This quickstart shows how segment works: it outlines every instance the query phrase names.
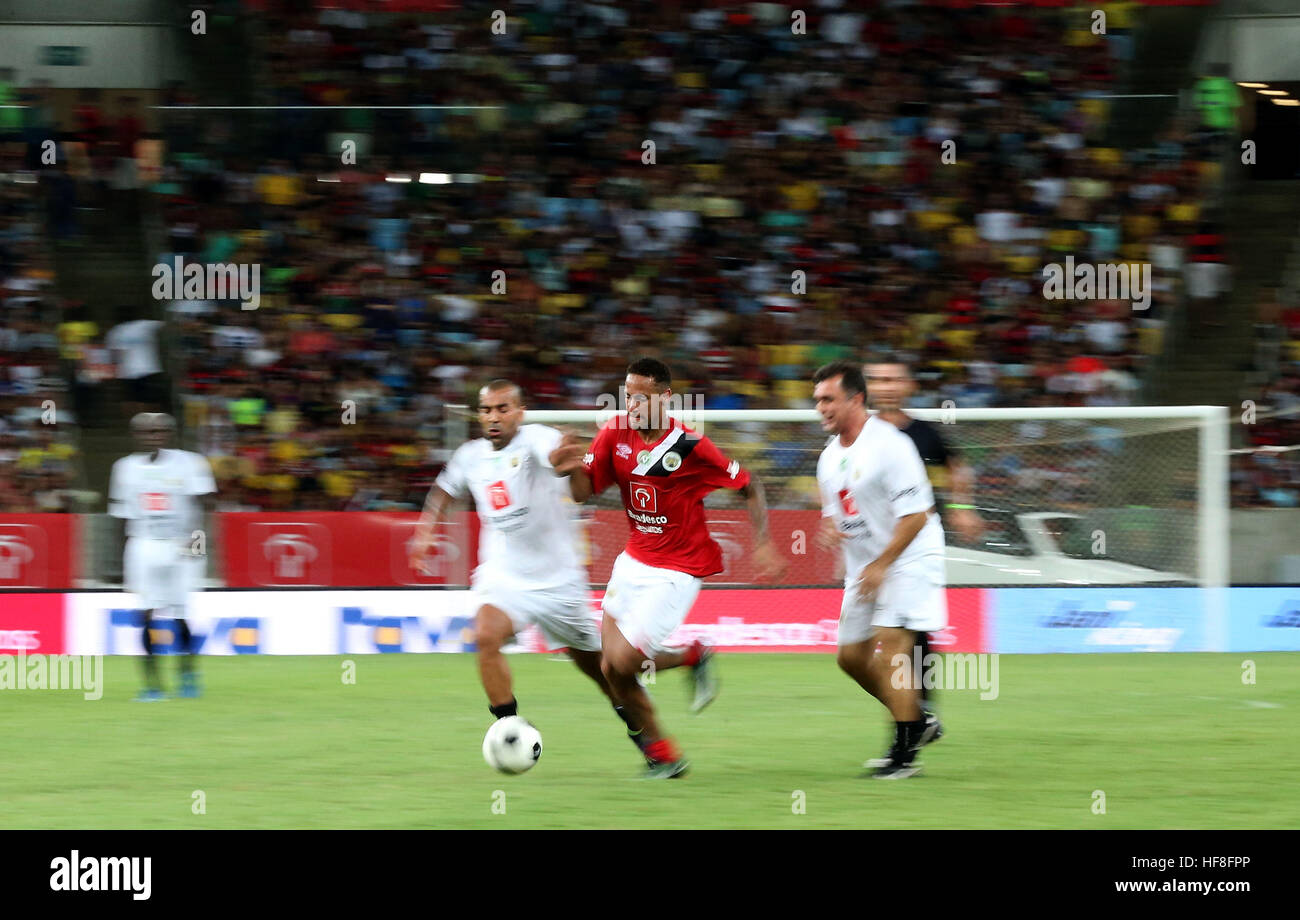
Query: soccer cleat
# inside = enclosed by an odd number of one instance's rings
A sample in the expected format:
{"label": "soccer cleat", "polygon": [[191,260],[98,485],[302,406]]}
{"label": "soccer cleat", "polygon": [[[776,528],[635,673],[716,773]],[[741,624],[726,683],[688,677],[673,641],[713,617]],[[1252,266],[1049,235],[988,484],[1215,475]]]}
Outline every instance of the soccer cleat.
{"label": "soccer cleat", "polygon": [[917,750],[942,738],[944,734],[942,723],[933,712],[923,710],[925,724],[915,748]]}
{"label": "soccer cleat", "polygon": [[892,780],[909,778],[920,773],[920,763],[892,760],[888,763],[876,769],[872,774],[872,779]]}
{"label": "soccer cleat", "polygon": [[168,697],[160,690],[147,688],[140,691],[133,701],[138,702],[152,702],[165,701]]}
{"label": "soccer cleat", "polygon": [[920,764],[915,762],[916,751],[918,746],[912,739],[899,737],[890,752],[888,762],[876,768],[871,777],[877,779],[902,779],[916,775],[920,770]]}
{"label": "soccer cleat", "polygon": [[177,695],[183,698],[198,698],[201,694],[198,684],[197,676],[192,674],[186,674],[182,676],[180,689]]}
{"label": "soccer cleat", "polygon": [[[919,752],[920,748],[936,741],[943,737],[944,732],[941,722],[933,712],[924,709],[925,724],[918,741],[913,748],[913,753]],[[892,761],[892,746],[885,756],[867,759],[863,764],[863,768],[874,770],[885,766]],[[917,760],[914,765],[919,768],[922,764]]]}
{"label": "soccer cleat", "polygon": [[672,761],[655,761],[647,758],[647,769],[644,775],[645,779],[667,779],[683,777],[688,771],[690,765],[684,758]]}
{"label": "soccer cleat", "polygon": [[697,641],[693,644],[698,654],[697,663],[690,667],[693,686],[693,695],[689,708],[692,713],[699,713],[717,697],[719,690],[719,683],[713,649]]}

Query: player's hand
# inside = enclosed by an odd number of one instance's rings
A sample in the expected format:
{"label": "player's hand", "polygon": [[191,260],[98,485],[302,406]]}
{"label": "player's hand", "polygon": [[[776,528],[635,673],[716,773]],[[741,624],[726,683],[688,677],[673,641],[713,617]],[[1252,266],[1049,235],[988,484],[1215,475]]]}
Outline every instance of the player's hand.
{"label": "player's hand", "polygon": [[418,530],[411,542],[408,560],[411,569],[422,574],[427,574],[428,558],[429,551],[435,546],[436,541],[435,534],[431,531],[426,534],[420,534]]}
{"label": "player's hand", "polygon": [[765,576],[773,582],[778,582],[784,574],[788,566],[787,560],[777,551],[773,543],[769,540],[764,540],[755,546],[752,556],[753,563],[760,576]]}
{"label": "player's hand", "polygon": [[874,601],[878,591],[884,580],[888,567],[877,560],[865,566],[858,578],[858,588],[859,594],[865,601]]}
{"label": "player's hand", "polygon": [[814,540],[818,548],[828,552],[834,552],[838,550],[845,538],[834,519],[829,517],[823,517]]}
{"label": "player's hand", "polygon": [[969,542],[977,542],[984,531],[984,523],[975,511],[968,509],[952,509],[949,513],[949,525]]}
{"label": "player's hand", "polygon": [[582,459],[586,452],[586,446],[576,433],[570,430],[564,430],[559,444],[548,456],[548,460],[558,476],[570,475],[582,466]]}

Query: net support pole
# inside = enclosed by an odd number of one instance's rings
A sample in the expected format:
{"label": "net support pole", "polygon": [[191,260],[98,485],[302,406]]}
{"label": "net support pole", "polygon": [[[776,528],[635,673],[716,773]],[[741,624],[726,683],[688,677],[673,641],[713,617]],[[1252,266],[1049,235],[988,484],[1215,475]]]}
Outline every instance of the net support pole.
{"label": "net support pole", "polygon": [[1227,586],[1230,580],[1229,439],[1228,433],[1229,411],[1227,407],[1205,406],[1199,427],[1198,502],[1200,506],[1198,544],[1198,553],[1204,603],[1206,651],[1227,652],[1229,645],[1227,603]]}

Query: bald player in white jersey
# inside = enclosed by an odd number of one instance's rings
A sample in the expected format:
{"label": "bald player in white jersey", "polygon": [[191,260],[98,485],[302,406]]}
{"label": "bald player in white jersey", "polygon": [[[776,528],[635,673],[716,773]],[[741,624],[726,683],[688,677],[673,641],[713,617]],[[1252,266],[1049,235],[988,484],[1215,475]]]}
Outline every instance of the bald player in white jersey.
{"label": "bald player in white jersey", "polygon": [[163,413],[140,413],[132,418],[131,429],[141,450],[115,461],[110,477],[109,514],[126,520],[126,538],[124,557],[125,589],[139,598],[142,606],[145,686],[136,700],[158,701],[166,698],[159,678],[151,631],[156,613],[169,608],[175,621],[182,654],[180,668],[180,696],[199,696],[192,636],[186,617],[189,597],[200,586],[206,567],[206,537],[195,537],[215,503],[216,486],[208,460],[196,452],[166,448],[176,429],[174,418]]}
{"label": "bald player in white jersey", "polygon": [[938,717],[926,717],[921,710],[919,688],[893,678],[901,665],[911,675],[917,632],[935,632],[947,626],[944,563],[944,537],[927,474],[915,444],[893,424],[869,415],[865,407],[866,384],[859,366],[843,360],[821,367],[814,376],[814,399],[825,430],[833,436],[818,459],[817,476],[823,507],[822,547],[838,547],[844,554],[845,582],[838,637],[840,667],[887,707],[895,722],[895,740],[887,756],[874,763],[877,778],[898,779],[916,774],[916,752],[941,734]]}
{"label": "bald player in white jersey", "polygon": [[577,667],[597,684],[627,726],[629,737],[645,755],[640,726],[634,724],[612,692],[601,670],[601,636],[591,605],[586,571],[578,554],[578,532],[567,479],[556,472],[550,455],[561,444],[561,432],[547,426],[523,423],[525,409],[520,388],[510,380],[493,380],[480,390],[478,413],[484,436],[458,447],[430,491],[411,546],[411,566],[420,568],[451,502],[468,494],[473,498],[481,524],[479,563],[471,580],[479,673],[493,717],[518,715],[511,674],[501,647],[526,626],[537,625],[551,648],[565,647]]}

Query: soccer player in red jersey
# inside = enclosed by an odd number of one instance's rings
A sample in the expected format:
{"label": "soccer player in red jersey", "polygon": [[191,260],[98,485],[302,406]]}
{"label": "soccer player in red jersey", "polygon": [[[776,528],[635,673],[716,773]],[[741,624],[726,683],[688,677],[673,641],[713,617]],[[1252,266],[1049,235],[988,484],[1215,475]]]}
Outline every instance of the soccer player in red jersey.
{"label": "soccer player in red jersey", "polygon": [[549,457],[557,475],[569,475],[572,496],[579,504],[617,483],[629,522],[631,539],[616,559],[602,604],[603,671],[610,686],[643,732],[650,776],[671,778],[684,774],[688,766],[674,743],[661,731],[651,702],[636,678],[652,665],[656,672],[682,666],[691,667],[694,692],[692,711],[702,711],[717,695],[717,680],[712,650],[698,641],[686,648],[666,646],[666,640],[681,625],[699,593],[703,578],[723,571],[721,549],[708,533],[702,499],[716,488],[736,489],[745,499],[755,538],[754,559],[759,571],[777,578],[786,565],[768,536],[766,504],[762,485],[737,463],[726,458],[709,439],[668,416],[666,403],[672,393],[670,368],[655,358],[641,358],[629,366],[625,384],[628,410],[603,426],[586,452],[575,436],[568,433]]}

